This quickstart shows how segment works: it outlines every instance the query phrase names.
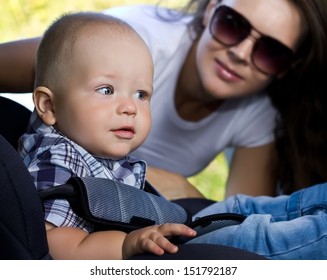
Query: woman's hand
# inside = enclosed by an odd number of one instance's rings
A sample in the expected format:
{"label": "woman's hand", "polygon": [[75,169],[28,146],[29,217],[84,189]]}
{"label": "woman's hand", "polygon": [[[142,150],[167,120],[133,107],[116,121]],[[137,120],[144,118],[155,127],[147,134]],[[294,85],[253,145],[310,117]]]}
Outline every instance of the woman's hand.
{"label": "woman's hand", "polygon": [[276,179],[275,172],[277,161],[275,147],[274,143],[270,143],[262,146],[250,148],[236,148],[231,163],[230,170],[226,188],[226,197],[232,196],[240,193],[253,196],[265,195],[272,196],[276,195]]}
{"label": "woman's hand", "polygon": [[123,244],[122,251],[123,259],[126,259],[134,255],[146,252],[149,252],[157,255],[161,255],[165,252],[171,253],[175,253],[178,251],[178,247],[170,242],[168,238],[174,236],[181,236],[194,237],[197,232],[183,224],[163,224],[148,227],[133,231],[127,235],[125,239]]}
{"label": "woman's hand", "polygon": [[164,196],[168,199],[171,200],[183,198],[203,198],[203,195],[184,177],[176,173],[169,172],[165,170],[147,166],[147,180]]}

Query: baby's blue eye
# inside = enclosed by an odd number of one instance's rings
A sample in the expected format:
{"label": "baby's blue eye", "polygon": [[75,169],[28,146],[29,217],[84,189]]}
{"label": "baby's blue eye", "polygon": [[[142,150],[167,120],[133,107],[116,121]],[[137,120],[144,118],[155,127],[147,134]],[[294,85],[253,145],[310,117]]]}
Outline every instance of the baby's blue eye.
{"label": "baby's blue eye", "polygon": [[135,97],[138,99],[142,100],[146,99],[146,93],[142,91],[138,91],[135,93]]}
{"label": "baby's blue eye", "polygon": [[96,89],[96,91],[102,94],[107,95],[112,95],[114,92],[114,88],[111,86],[103,86],[103,87]]}

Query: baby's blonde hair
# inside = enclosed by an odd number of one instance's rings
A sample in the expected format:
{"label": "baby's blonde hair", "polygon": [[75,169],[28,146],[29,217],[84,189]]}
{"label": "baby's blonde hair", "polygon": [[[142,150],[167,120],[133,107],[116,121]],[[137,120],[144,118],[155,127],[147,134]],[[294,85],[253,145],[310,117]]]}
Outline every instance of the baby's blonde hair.
{"label": "baby's blonde hair", "polygon": [[74,47],[76,41],[83,32],[98,32],[95,30],[103,30],[109,27],[111,32],[110,34],[114,36],[135,37],[141,38],[132,27],[125,22],[117,18],[100,13],[90,12],[80,12],[76,13],[65,14],[53,23],[45,32],[37,51],[35,82],[35,87],[42,86],[48,87],[50,89],[54,92],[60,91],[64,88],[63,84],[65,79],[68,75],[67,69],[70,67],[70,63],[73,57]]}

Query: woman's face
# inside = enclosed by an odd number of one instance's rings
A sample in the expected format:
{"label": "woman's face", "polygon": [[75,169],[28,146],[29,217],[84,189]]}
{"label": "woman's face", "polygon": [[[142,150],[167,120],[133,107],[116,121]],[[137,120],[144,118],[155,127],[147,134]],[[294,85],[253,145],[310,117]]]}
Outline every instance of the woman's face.
{"label": "woman's face", "polygon": [[253,28],[249,36],[236,45],[231,46],[227,46],[219,42],[212,37],[209,28],[214,12],[218,6],[212,0],[208,6],[204,19],[205,29],[198,43],[196,54],[196,62],[201,81],[205,90],[214,97],[221,99],[227,99],[232,97],[243,96],[258,92],[268,86],[275,76],[264,73],[257,68],[253,62],[252,57],[253,48],[258,40],[263,34],[277,40],[295,52],[298,48],[306,33],[307,28],[305,20],[301,12],[291,1],[285,0],[223,0],[218,4],[227,6],[240,14],[249,21]]}

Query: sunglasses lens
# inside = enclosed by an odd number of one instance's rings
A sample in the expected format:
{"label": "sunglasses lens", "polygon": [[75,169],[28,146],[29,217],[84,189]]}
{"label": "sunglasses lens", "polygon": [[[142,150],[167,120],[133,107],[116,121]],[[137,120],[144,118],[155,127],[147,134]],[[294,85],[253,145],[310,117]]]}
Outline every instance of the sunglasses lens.
{"label": "sunglasses lens", "polygon": [[265,73],[273,75],[277,74],[288,68],[291,65],[293,57],[293,51],[276,40],[269,37],[264,37],[264,36],[258,39],[253,50],[252,56],[253,62],[258,69]]}
{"label": "sunglasses lens", "polygon": [[[249,21],[243,16],[228,6],[219,6],[216,10],[212,18],[210,25],[210,31],[213,38],[225,46],[234,46],[240,43],[251,35],[252,27]],[[254,65],[262,72],[273,75],[277,74],[289,67],[293,58],[293,51],[286,46],[271,37],[266,36],[262,36],[256,39],[252,54],[252,60]]]}
{"label": "sunglasses lens", "polygon": [[232,9],[226,6],[220,6],[215,12],[210,24],[210,31],[213,37],[218,41],[225,45],[230,46],[235,45],[239,43],[245,39],[250,34],[251,30],[251,26],[248,21],[239,14]]}

